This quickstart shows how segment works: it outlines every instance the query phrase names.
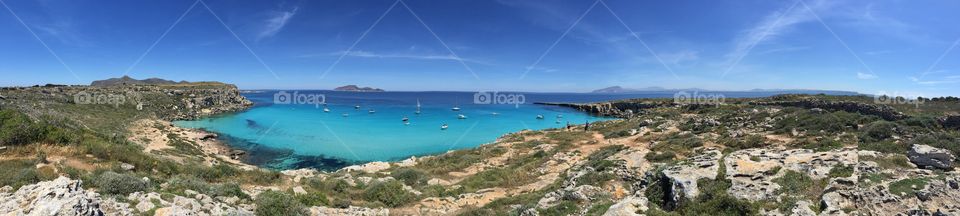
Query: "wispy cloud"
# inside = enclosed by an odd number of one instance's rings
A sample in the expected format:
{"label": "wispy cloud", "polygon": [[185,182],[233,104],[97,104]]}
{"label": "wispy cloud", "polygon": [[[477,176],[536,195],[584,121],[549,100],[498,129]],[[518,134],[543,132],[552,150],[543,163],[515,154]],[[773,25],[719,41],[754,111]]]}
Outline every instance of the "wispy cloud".
{"label": "wispy cloud", "polygon": [[792,52],[806,50],[808,50],[812,47],[806,46],[789,46],[785,47],[782,47],[769,49],[757,52],[756,54],[760,55],[764,55],[768,54],[777,53]]}
{"label": "wispy cloud", "polygon": [[355,50],[353,51],[342,51],[318,55],[311,54],[298,56],[303,58],[307,58],[323,56],[340,56],[342,55],[352,57],[370,58],[395,59],[431,60],[454,61],[460,61],[483,64],[488,64],[484,62],[477,60],[457,57],[451,54],[449,55],[416,54],[410,53],[381,53]]}
{"label": "wispy cloud", "polygon": [[753,48],[760,44],[775,40],[792,30],[796,25],[817,20],[812,10],[818,11],[828,9],[831,5],[824,1],[815,1],[809,4],[809,10],[805,7],[798,6],[801,2],[798,0],[789,4],[786,8],[772,13],[756,24],[744,30],[743,34],[735,39],[733,48],[730,52],[726,54],[727,62],[730,68],[725,73],[734,68],[746,56],[750,53]]}
{"label": "wispy cloud", "polygon": [[868,73],[861,72],[857,72],[857,78],[863,80],[877,79],[878,77],[877,75]]}
{"label": "wispy cloud", "polygon": [[72,22],[62,21],[57,21],[51,24],[41,25],[34,25],[33,27],[43,34],[55,38],[64,44],[74,46],[82,46],[80,47],[92,46],[92,43],[82,38],[80,34],[76,31],[76,27]]}
{"label": "wispy cloud", "polygon": [[292,17],[299,11],[299,7],[295,7],[289,11],[273,11],[269,18],[265,20],[263,25],[257,35],[257,40],[259,40],[273,36],[283,29],[287,24]]}
{"label": "wispy cloud", "polygon": [[[925,85],[932,85],[949,84],[953,84],[960,83],[960,75],[954,74],[947,70],[939,70],[935,71],[923,73],[921,77],[916,77],[912,76],[907,78],[916,84]],[[931,75],[936,75],[939,74],[945,74],[947,75],[935,76],[928,76]]]}

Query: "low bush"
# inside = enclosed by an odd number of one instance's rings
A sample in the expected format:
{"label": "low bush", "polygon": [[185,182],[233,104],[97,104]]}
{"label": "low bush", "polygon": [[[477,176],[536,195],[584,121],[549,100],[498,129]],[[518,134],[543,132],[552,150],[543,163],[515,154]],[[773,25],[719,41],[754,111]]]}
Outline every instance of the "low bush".
{"label": "low bush", "polygon": [[99,192],[107,194],[124,195],[140,191],[146,191],[149,187],[149,183],[135,176],[108,171],[102,173],[95,178],[94,184],[98,189]]}
{"label": "low bush", "polygon": [[255,213],[258,216],[284,216],[305,215],[309,215],[309,213],[302,203],[298,201],[295,197],[283,192],[273,191],[266,191],[261,193],[256,197],[255,202],[256,206]]}
{"label": "low bush", "polygon": [[412,168],[400,168],[390,173],[392,177],[403,182],[407,185],[414,187],[425,185],[430,178],[423,172]]}
{"label": "low bush", "polygon": [[377,182],[363,192],[363,198],[367,201],[381,203],[389,207],[398,207],[415,200],[415,195],[404,189],[403,185],[398,181]]}
{"label": "low bush", "polygon": [[925,188],[928,183],[928,179],[924,178],[908,178],[910,179],[905,179],[890,183],[889,188],[889,192],[895,195],[900,196],[912,196],[919,190]]}

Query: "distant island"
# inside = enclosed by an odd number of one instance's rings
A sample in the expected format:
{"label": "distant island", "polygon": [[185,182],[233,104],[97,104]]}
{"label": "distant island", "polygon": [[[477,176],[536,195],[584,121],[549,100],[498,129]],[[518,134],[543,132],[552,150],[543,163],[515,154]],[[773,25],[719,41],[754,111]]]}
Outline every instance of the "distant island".
{"label": "distant island", "polygon": [[667,92],[690,91],[713,92],[771,92],[797,94],[820,94],[843,95],[855,95],[859,94],[858,92],[848,91],[826,90],[798,89],[762,89],[740,90],[712,90],[696,88],[671,89],[660,87],[632,88],[626,88],[619,86],[611,86],[609,87],[603,88],[591,91],[590,93],[617,94],[637,93],[654,92]]}
{"label": "distant island", "polygon": [[385,90],[379,88],[365,87],[359,87],[356,85],[345,85],[347,86],[343,86],[335,88],[334,91],[341,91],[360,92],[384,92]]}

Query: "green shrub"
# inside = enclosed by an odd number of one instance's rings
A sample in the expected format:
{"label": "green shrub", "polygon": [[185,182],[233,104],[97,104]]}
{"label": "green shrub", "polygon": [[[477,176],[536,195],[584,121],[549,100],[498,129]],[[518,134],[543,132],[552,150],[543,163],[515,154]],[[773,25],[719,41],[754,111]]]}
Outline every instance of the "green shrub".
{"label": "green shrub", "polygon": [[849,177],[853,175],[854,171],[854,167],[852,166],[837,165],[833,167],[832,167],[828,174],[828,176],[832,178],[841,177]]}
{"label": "green shrub", "polygon": [[538,211],[539,215],[550,216],[562,216],[573,215],[580,210],[576,202],[568,200],[563,200],[558,204],[552,207],[546,209],[542,209]]}
{"label": "green shrub", "polygon": [[328,199],[327,196],[322,193],[316,192],[308,192],[307,194],[303,194],[297,195],[295,196],[298,201],[303,204],[307,206],[328,206],[331,204]]}
{"label": "green shrub", "polygon": [[308,215],[309,213],[302,203],[292,196],[283,192],[273,191],[266,191],[259,194],[255,200],[256,206],[255,214],[258,216],[277,216],[300,215]]}
{"label": "green shrub", "polygon": [[98,188],[99,192],[107,194],[124,195],[135,192],[147,190],[149,186],[148,182],[144,181],[140,178],[131,175],[121,174],[110,171],[100,174],[95,180],[94,184]]}
{"label": "green shrub", "polygon": [[392,177],[403,182],[407,185],[414,187],[425,185],[430,178],[423,172],[412,168],[400,168],[390,173]]}
{"label": "green shrub", "polygon": [[894,134],[894,129],[896,128],[896,124],[891,122],[881,120],[869,124],[865,126],[862,130],[861,137],[860,137],[863,142],[877,142],[885,140],[893,136]]}
{"label": "green shrub", "polygon": [[375,202],[379,202],[389,207],[398,207],[415,200],[415,195],[404,189],[402,184],[398,181],[387,181],[385,182],[379,182],[374,184],[363,192],[363,197],[366,201]]}
{"label": "green shrub", "polygon": [[748,136],[741,138],[730,139],[723,143],[727,147],[736,150],[754,148],[758,148],[766,146],[766,137],[759,135],[748,135]]}
{"label": "green shrub", "polygon": [[0,146],[9,145],[19,145],[30,144],[39,140],[43,137],[43,127],[40,126],[34,123],[30,118],[23,114],[12,110],[8,110],[0,110]]}
{"label": "green shrub", "polygon": [[878,152],[886,153],[905,154],[909,151],[910,145],[906,143],[896,143],[889,140],[883,140],[885,141],[873,142],[866,142],[858,144],[858,149],[863,150],[877,151]]}
{"label": "green shrub", "polygon": [[3,173],[0,177],[0,185],[11,186],[16,189],[24,185],[31,184],[41,181],[41,179],[35,167],[35,162],[32,160],[9,160],[7,161],[0,161],[0,169]]}
{"label": "green shrub", "polygon": [[900,196],[912,196],[919,190],[923,189],[928,183],[928,179],[924,178],[908,178],[910,179],[905,179],[890,183],[889,188],[889,192],[895,195]]}
{"label": "green shrub", "polygon": [[676,156],[677,155],[673,152],[669,151],[665,152],[650,152],[645,155],[645,159],[651,162],[668,162],[673,160]]}

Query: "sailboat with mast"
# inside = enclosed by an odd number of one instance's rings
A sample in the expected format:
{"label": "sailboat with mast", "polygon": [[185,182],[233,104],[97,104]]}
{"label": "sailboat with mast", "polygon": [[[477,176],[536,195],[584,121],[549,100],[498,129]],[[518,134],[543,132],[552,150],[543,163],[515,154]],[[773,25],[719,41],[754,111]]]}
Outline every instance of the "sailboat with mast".
{"label": "sailboat with mast", "polygon": [[415,113],[417,115],[421,114],[421,104],[418,98],[417,100],[417,105]]}

